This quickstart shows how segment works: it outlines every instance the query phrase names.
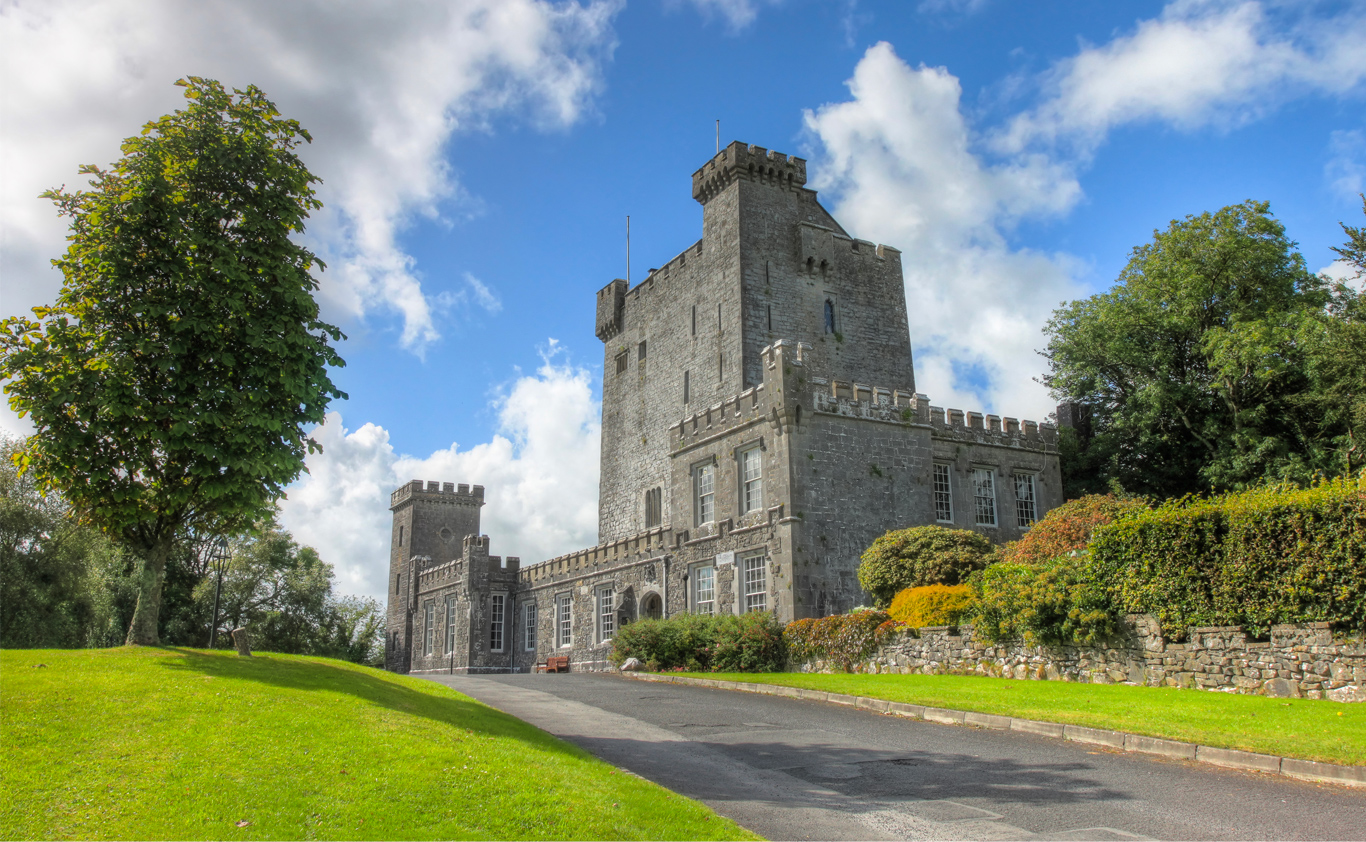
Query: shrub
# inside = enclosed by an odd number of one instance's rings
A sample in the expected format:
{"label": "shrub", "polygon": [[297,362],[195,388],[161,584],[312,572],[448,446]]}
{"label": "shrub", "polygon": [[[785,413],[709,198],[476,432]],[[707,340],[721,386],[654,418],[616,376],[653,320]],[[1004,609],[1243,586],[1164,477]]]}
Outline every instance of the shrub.
{"label": "shrub", "polygon": [[711,670],[719,672],[779,672],[785,668],[787,659],[782,627],[772,613],[756,611],[737,616],[729,615],[722,618],[716,628],[711,659]]}
{"label": "shrub", "polygon": [[908,626],[917,628],[929,626],[956,626],[970,613],[974,600],[973,591],[967,584],[951,585],[932,585],[904,589],[895,596],[888,612],[891,618]]}
{"label": "shrub", "polygon": [[1142,498],[1092,494],[1069,501],[1049,511],[1043,519],[1033,524],[1023,538],[1005,545],[997,552],[998,560],[1011,562],[1042,563],[1073,552],[1086,550],[1095,530],[1128,514],[1146,509],[1146,503]]}
{"label": "shrub", "polygon": [[885,610],[897,593],[906,588],[936,584],[951,585],[962,584],[972,572],[984,568],[993,547],[986,538],[974,532],[934,526],[925,526],[891,531],[879,538],[863,553],[858,571],[859,583],[873,599],[876,606]]}
{"label": "shrub", "polygon": [[989,642],[1020,640],[1030,645],[1101,644],[1115,632],[1114,613],[1103,589],[1096,584],[1086,555],[1064,555],[1041,563],[1005,561],[992,564],[971,580],[976,599],[973,609],[974,632]]}
{"label": "shrub", "polygon": [[1115,605],[1123,611],[1155,614],[1168,638],[1181,640],[1190,626],[1239,625],[1258,636],[1267,634],[1273,624],[1324,620],[1352,630],[1366,630],[1366,473],[1356,477],[1324,481],[1306,489],[1280,484],[1208,499],[1186,498],[1133,514],[1096,531],[1091,546],[1093,568]]}
{"label": "shrub", "polygon": [[799,620],[788,624],[783,634],[790,660],[796,664],[816,660],[823,660],[848,673],[856,663],[870,656],[886,639],[891,633],[903,626],[881,611],[860,611],[843,615],[833,615],[825,618]]}
{"label": "shrub", "polygon": [[766,612],[753,612],[741,616],[727,615],[678,614],[667,619],[642,619],[617,629],[610,658],[619,667],[627,658],[635,657],[650,670],[671,670],[743,672],[780,671],[785,667],[786,653],[781,628],[774,617]]}

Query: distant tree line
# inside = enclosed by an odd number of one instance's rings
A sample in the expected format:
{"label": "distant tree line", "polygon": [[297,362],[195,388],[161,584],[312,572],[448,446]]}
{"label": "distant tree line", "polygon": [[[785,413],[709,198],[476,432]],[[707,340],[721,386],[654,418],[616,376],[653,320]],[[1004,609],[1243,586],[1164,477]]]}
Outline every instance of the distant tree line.
{"label": "distant tree line", "polygon": [[[41,495],[31,477],[19,474],[10,457],[23,445],[18,439],[0,438],[0,648],[43,648],[107,647],[124,644],[139,596],[140,558],[78,520],[57,492]],[[255,649],[335,657],[361,663],[378,663],[382,657],[384,619],[381,605],[374,599],[334,594],[332,568],[311,547],[301,547],[277,524],[265,523],[252,532],[229,538],[230,555],[222,579],[217,646],[231,647],[230,629],[248,625]],[[216,580],[210,557],[219,536],[182,531],[168,557],[157,626],[163,645],[206,647],[210,635]]]}
{"label": "distant tree line", "polygon": [[[1117,489],[1164,498],[1199,492],[1241,490],[1269,481],[1308,482],[1312,477],[1350,475],[1366,467],[1366,298],[1361,289],[1309,272],[1299,251],[1264,202],[1251,201],[1174,222],[1136,250],[1111,291],[1068,303],[1056,311],[1046,327],[1049,371],[1042,380],[1059,400],[1073,404],[1074,427],[1064,430],[1060,446],[1066,497]],[[1348,243],[1334,250],[1357,274],[1358,283],[1366,271],[1366,229],[1343,225]]]}

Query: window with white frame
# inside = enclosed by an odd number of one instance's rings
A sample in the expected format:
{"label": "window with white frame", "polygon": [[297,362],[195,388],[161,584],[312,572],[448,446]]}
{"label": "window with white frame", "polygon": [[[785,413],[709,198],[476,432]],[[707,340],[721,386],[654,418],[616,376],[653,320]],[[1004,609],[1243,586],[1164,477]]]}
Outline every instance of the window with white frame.
{"label": "window with white frame", "polygon": [[977,526],[997,526],[996,515],[994,481],[994,471],[989,468],[975,468],[972,472],[972,480],[974,499],[974,521]]}
{"label": "window with white frame", "polygon": [[503,652],[506,599],[506,594],[494,594],[491,601],[490,622],[490,649],[494,652]]}
{"label": "window with white frame", "polygon": [[427,600],[424,606],[424,655],[432,655],[434,651],[435,637],[435,612],[436,608],[434,600]]}
{"label": "window with white frame", "polygon": [[615,632],[615,592],[613,587],[604,587],[597,590],[598,643],[605,643],[611,640]]}
{"label": "window with white frame", "polygon": [[756,445],[739,452],[741,514],[757,511],[763,507],[762,490],[762,450]]}
{"label": "window with white frame", "polygon": [[695,525],[701,525],[713,522],[715,514],[714,506],[715,502],[715,465],[713,461],[694,467],[693,472],[695,511]]}
{"label": "window with white frame", "polygon": [[446,631],[445,652],[448,654],[454,651],[455,647],[456,629],[456,596],[450,595],[445,598],[445,613]]}
{"label": "window with white frame", "polygon": [[743,582],[744,608],[746,612],[767,610],[766,556],[761,552],[744,557],[741,563]]}
{"label": "window with white frame", "polygon": [[1016,514],[1017,526],[1021,528],[1028,527],[1037,520],[1036,487],[1035,474],[1015,474],[1016,503]]}
{"label": "window with white frame", "polygon": [[711,565],[697,565],[691,571],[691,585],[692,609],[694,613],[703,614],[715,614],[715,567]]}
{"label": "window with white frame", "polygon": [[572,598],[570,594],[562,594],[557,597],[557,646],[562,647],[569,647],[572,642]]}
{"label": "window with white frame", "polygon": [[934,464],[933,469],[933,491],[936,520],[940,522],[953,522],[952,492],[951,484],[950,466],[945,464]]}
{"label": "window with white frame", "polygon": [[536,647],[537,617],[537,605],[533,602],[527,602],[523,608],[524,644],[524,649],[528,651],[534,651]]}

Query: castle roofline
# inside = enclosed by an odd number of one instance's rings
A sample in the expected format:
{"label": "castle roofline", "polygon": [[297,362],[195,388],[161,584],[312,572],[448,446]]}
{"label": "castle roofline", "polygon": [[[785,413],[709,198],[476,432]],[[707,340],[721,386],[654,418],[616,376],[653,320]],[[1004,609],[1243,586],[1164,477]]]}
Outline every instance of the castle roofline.
{"label": "castle roofline", "polygon": [[735,140],[693,174],[693,197],[704,205],[736,179],[755,181],[790,190],[800,190],[806,182],[806,163],[803,159]]}

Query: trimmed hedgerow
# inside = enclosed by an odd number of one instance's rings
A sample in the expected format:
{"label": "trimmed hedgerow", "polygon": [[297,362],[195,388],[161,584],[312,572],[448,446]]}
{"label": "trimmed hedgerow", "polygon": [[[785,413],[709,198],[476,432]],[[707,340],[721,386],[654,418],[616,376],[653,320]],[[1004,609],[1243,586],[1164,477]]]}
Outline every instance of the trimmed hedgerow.
{"label": "trimmed hedgerow", "polygon": [[907,588],[936,584],[955,585],[963,583],[970,574],[985,567],[993,548],[986,538],[972,531],[950,529],[938,526],[925,526],[890,531],[874,541],[862,555],[858,575],[860,585],[873,599],[878,608],[887,609],[896,593]]}
{"label": "trimmed hedgerow", "polygon": [[740,616],[726,615],[679,614],[667,619],[642,619],[619,628],[613,640],[611,661],[619,667],[627,658],[635,657],[651,671],[672,670],[743,672],[781,671],[786,665],[786,653],[781,626],[771,613],[751,612]]}
{"label": "trimmed hedgerow", "polygon": [[1114,634],[1116,627],[1114,613],[1104,590],[1097,585],[1086,555],[1078,554],[1062,556],[1039,563],[1007,561],[995,563],[971,580],[976,598],[972,613],[975,634],[990,642],[1020,640],[1029,645],[1090,645],[1102,643]]}
{"label": "trimmed hedgerow", "polygon": [[872,655],[891,633],[905,626],[891,618],[886,612],[865,610],[842,615],[834,615],[818,619],[803,619],[787,624],[783,634],[790,662],[797,664],[817,660],[825,661],[848,673],[854,665]]}
{"label": "trimmed hedgerow", "polygon": [[1366,475],[1325,481],[1311,487],[1273,486],[1207,499],[1186,498],[1132,514],[1097,530],[1090,545],[1094,580],[1103,584],[1112,602],[1120,611],[1155,614],[1168,638],[1180,640],[1190,626],[1239,625],[1255,635],[1266,635],[1273,624],[1324,620],[1348,630],[1366,630]]}
{"label": "trimmed hedgerow", "polygon": [[957,585],[932,585],[904,589],[895,596],[888,612],[892,618],[908,626],[918,628],[929,626],[956,626],[970,613],[975,599],[972,589],[967,584]]}
{"label": "trimmed hedgerow", "polygon": [[1071,500],[1049,511],[1043,519],[1034,523],[1022,539],[1007,544],[997,551],[997,560],[1009,562],[1042,563],[1070,553],[1086,549],[1096,529],[1134,512],[1148,508],[1143,498],[1093,494]]}

